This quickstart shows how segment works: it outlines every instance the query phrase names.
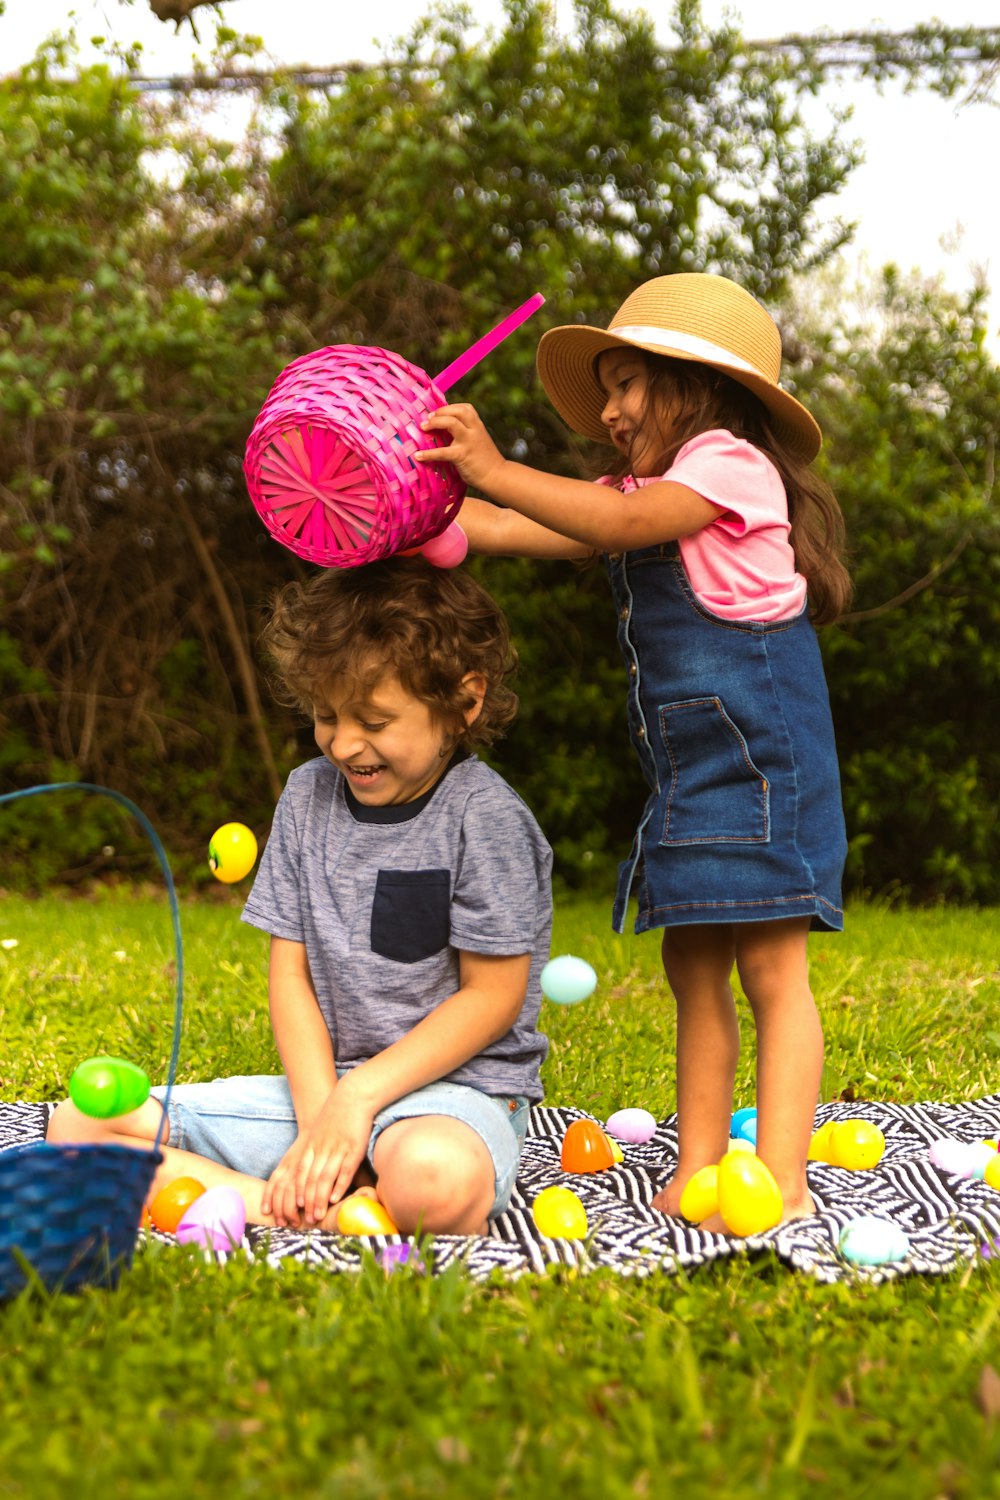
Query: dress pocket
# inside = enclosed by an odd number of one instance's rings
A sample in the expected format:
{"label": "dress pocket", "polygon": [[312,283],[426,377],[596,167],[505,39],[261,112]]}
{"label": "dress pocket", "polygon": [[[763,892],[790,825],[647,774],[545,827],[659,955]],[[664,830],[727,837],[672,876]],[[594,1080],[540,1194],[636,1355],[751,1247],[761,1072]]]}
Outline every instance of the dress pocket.
{"label": "dress pocket", "polygon": [[400,871],[378,870],[371,920],[371,947],[374,952],[385,958],[403,963],[416,963],[439,952],[448,945],[450,934],[450,873],[447,869],[409,870]]}
{"label": "dress pocket", "polygon": [[664,814],[662,845],[741,843],[766,843],[770,840],[769,783],[752,761],[745,738],[717,696],[663,705],[659,710],[660,730],[671,770]]}

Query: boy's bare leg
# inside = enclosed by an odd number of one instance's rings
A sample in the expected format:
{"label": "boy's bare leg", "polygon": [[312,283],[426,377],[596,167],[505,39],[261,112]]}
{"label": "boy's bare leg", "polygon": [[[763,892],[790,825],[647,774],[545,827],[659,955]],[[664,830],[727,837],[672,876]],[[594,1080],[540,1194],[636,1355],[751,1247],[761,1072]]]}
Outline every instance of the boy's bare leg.
{"label": "boy's bare leg", "polygon": [[431,1115],[398,1121],[379,1134],[374,1153],[378,1197],[402,1233],[483,1234],[488,1230],[488,1213],[497,1193],[492,1157],[482,1139],[470,1126],[452,1117]]}

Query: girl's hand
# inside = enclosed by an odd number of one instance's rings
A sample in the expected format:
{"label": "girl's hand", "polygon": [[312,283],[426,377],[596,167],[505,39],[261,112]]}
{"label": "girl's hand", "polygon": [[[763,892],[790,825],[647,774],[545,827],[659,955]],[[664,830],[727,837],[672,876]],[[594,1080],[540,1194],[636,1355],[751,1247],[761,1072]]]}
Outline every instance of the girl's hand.
{"label": "girl's hand", "polygon": [[450,434],[450,445],[416,452],[413,457],[418,461],[429,463],[452,462],[466,483],[487,494],[493,493],[490,476],[495,476],[506,462],[493,442],[475,408],[466,402],[442,407],[430,414],[420,426],[426,431],[444,431]]}

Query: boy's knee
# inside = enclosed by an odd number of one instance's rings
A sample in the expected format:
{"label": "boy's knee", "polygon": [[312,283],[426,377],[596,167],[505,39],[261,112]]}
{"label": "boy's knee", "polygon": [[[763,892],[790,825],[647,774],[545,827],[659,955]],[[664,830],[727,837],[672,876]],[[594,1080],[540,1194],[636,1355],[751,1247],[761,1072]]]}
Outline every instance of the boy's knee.
{"label": "boy's knee", "polygon": [[383,1162],[377,1162],[379,1196],[394,1219],[401,1226],[414,1227],[417,1220],[430,1232],[467,1232],[462,1226],[472,1219],[483,1221],[496,1193],[492,1161],[485,1146],[476,1136],[469,1150],[456,1150],[454,1142],[431,1131],[422,1129],[408,1131],[393,1143]]}

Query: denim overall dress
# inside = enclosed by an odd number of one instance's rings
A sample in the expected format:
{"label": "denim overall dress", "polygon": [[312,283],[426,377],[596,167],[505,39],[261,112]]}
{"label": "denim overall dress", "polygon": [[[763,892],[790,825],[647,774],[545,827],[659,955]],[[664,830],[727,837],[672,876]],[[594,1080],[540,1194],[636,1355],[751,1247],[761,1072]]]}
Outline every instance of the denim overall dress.
{"label": "denim overall dress", "polygon": [[818,642],[806,609],[792,619],[764,623],[723,619],[706,610],[689,586],[676,541],[604,558],[617,611],[619,644],[628,677],[628,730],[650,792],[628,859],[620,867],[613,919],[614,930],[623,932],[630,894],[638,898],[635,932],[682,924],[737,922],[809,916],[813,929],[842,929],[841,877],[847,848],[832,720]]}

